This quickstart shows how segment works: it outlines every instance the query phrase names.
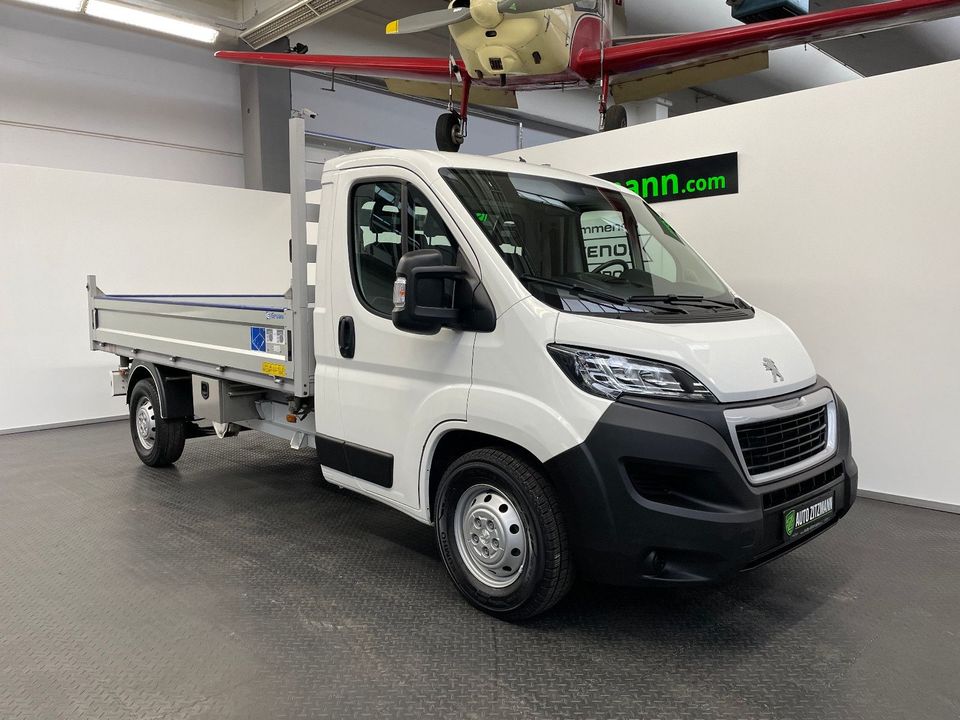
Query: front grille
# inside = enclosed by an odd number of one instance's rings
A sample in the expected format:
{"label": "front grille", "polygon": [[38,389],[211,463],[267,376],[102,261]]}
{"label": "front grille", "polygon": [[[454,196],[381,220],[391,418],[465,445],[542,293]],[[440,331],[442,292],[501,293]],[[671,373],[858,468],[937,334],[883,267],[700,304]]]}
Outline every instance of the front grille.
{"label": "front grille", "polygon": [[800,482],[763,494],[763,508],[767,510],[792,501],[826,486],[843,476],[843,467],[842,463]]}
{"label": "front grille", "polygon": [[747,470],[753,476],[759,475],[795,465],[818,454],[826,448],[828,440],[828,408],[824,406],[801,413],[753,423],[738,425],[736,431],[740,447]]}

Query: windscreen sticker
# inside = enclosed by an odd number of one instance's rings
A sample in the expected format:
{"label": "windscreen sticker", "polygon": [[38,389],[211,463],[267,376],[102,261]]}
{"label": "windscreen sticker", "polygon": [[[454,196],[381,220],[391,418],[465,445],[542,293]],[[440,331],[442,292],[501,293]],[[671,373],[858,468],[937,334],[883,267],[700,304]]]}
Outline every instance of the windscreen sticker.
{"label": "windscreen sticker", "polygon": [[584,248],[587,259],[587,269],[590,273],[605,265],[608,266],[604,273],[618,276],[625,270],[633,268],[628,235],[626,230],[622,213],[615,211],[588,211],[581,214],[581,227]]}
{"label": "windscreen sticker", "polygon": [[273,354],[286,355],[286,331],[282,328],[250,327],[250,349],[257,352],[261,352]]}

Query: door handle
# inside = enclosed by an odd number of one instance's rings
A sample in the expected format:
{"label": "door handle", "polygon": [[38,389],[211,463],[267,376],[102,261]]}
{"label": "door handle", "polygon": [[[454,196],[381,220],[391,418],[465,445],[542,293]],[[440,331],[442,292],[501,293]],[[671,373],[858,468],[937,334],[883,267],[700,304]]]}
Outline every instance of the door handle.
{"label": "door handle", "polygon": [[349,316],[344,316],[339,319],[338,330],[338,339],[339,351],[342,357],[347,358],[353,358],[355,353],[355,327],[353,318]]}

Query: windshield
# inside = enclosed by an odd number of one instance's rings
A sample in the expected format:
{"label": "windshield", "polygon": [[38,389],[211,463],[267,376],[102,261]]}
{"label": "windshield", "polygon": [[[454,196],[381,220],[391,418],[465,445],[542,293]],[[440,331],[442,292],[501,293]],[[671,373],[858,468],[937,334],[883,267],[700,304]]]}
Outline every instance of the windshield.
{"label": "windshield", "polygon": [[724,283],[666,222],[638,196],[591,185],[524,174],[445,168],[441,174],[511,269],[541,301],[566,312],[670,316],[670,321],[684,320],[677,316],[696,316],[697,320],[748,312],[749,306],[734,297]]}

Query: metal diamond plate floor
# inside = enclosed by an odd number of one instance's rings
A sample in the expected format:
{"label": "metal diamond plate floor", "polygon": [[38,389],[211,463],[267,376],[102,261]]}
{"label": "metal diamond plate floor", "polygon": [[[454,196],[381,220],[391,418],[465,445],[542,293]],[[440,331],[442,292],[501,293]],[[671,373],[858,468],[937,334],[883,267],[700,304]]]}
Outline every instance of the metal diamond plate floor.
{"label": "metal diamond plate floor", "polygon": [[369,501],[324,485],[311,452],[294,453],[278,442],[249,432],[233,440],[191,440],[176,470],[149,470],[136,460],[124,423],[0,436],[0,718],[571,718],[746,719],[955,719],[960,717],[960,516],[861,500],[843,523],[791,555],[718,588],[662,591],[626,590],[581,584],[552,614],[524,625],[506,625],[476,612],[460,599],[442,569],[429,528]]}

